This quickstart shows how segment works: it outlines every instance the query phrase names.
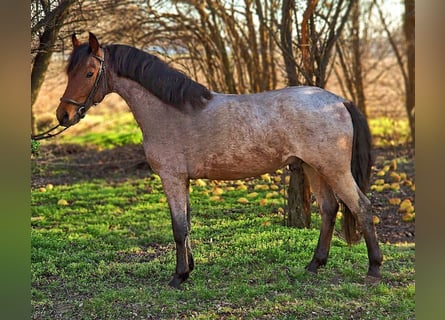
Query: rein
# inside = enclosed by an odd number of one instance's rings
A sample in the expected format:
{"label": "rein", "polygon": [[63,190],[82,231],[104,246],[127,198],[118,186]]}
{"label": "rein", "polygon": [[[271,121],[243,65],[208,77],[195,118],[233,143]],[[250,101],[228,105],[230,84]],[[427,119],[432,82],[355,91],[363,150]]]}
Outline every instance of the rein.
{"label": "rein", "polygon": [[38,140],[50,138],[56,136],[69,128],[67,127],[66,127],[59,131],[55,133],[50,133],[55,130],[62,125],[59,124],[54,127],[40,134],[35,135],[31,135],[31,139],[34,140]]}
{"label": "rein", "polygon": [[80,118],[84,118],[85,115],[91,106],[99,104],[92,101],[94,97],[97,92],[99,85],[99,83],[103,75],[104,82],[103,80],[103,88],[105,93],[107,89],[106,73],[105,70],[104,58],[94,55],[92,56],[97,59],[100,63],[100,67],[94,84],[87,98],[84,103],[80,103],[72,99],[63,97],[59,99],[60,101],[72,104],[78,106],[79,108],[77,112]]}

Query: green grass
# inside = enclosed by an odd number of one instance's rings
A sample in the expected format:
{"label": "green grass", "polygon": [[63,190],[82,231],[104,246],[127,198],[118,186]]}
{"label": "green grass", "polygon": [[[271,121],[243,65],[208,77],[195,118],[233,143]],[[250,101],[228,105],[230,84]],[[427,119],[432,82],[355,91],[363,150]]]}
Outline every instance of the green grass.
{"label": "green grass", "polygon": [[132,115],[129,111],[125,113],[120,113],[116,116],[115,114],[105,116],[103,115],[89,115],[88,122],[93,124],[91,129],[86,123],[79,124],[86,126],[85,130],[76,131],[77,128],[75,127],[60,137],[61,143],[76,143],[89,146],[93,146],[99,149],[109,149],[117,146],[121,146],[127,144],[137,144],[142,142],[142,133]]}
{"label": "green grass", "polygon": [[375,146],[393,146],[401,144],[405,144],[406,142],[410,141],[410,133],[409,124],[407,119],[392,119],[385,117],[377,117],[379,118],[368,119],[368,121],[373,138],[373,142]]}
{"label": "green grass", "polygon": [[[304,268],[312,256],[318,237],[319,216],[313,214],[313,229],[294,229],[283,226],[283,197],[275,194],[271,196],[271,190],[253,190],[257,184],[270,186],[274,184],[260,179],[246,183],[248,190],[237,190],[237,184],[207,181],[205,186],[192,183],[192,242],[196,267],[180,291],[166,286],[174,269],[175,261],[174,246],[168,209],[158,176],[154,175],[144,179],[129,179],[120,183],[97,180],[86,183],[56,186],[42,190],[32,190],[32,311],[34,319],[171,319],[185,317],[201,319],[254,319],[263,318],[296,319],[409,319],[414,318],[414,245],[382,245],[384,259],[382,284],[374,286],[365,284],[364,278],[367,268],[367,255],[364,243],[351,247],[334,235],[329,263],[315,276],[305,272]],[[237,203],[240,197],[248,198],[248,203]],[[62,199],[66,200],[67,205],[57,204]],[[219,198],[212,195],[219,188]]]}
{"label": "green grass", "polygon": [[[318,239],[320,218],[314,211],[311,229],[295,229],[284,226],[284,199],[282,187],[265,177],[245,182],[192,181],[191,190],[192,218],[192,243],[196,267],[179,291],[166,286],[175,268],[175,250],[168,208],[158,176],[153,175],[144,179],[129,177],[126,181],[116,182],[111,178],[31,190],[31,249],[32,319],[175,319],[179,318],[216,319],[414,319],[415,275],[415,244],[380,244],[385,259],[382,269],[383,281],[377,285],[367,285],[364,280],[368,263],[365,242],[350,247],[338,236],[334,235],[328,264],[316,275],[309,274],[303,269],[311,258]],[[101,118],[88,120],[102,124],[92,129],[64,135],[59,142],[76,143],[102,149],[141,141],[141,134],[130,114],[123,114],[111,121],[105,121]],[[407,122],[379,118],[369,120],[375,145],[397,145],[408,140]],[[46,171],[45,167],[34,169]]]}

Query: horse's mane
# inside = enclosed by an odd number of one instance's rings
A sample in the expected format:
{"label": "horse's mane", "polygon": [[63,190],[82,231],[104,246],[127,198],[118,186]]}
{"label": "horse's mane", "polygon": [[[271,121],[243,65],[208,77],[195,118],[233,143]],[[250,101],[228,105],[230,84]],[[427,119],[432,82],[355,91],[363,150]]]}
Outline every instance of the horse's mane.
{"label": "horse's mane", "polygon": [[[106,67],[110,67],[117,75],[131,79],[137,82],[164,102],[182,110],[187,102],[194,108],[201,108],[205,106],[207,100],[212,98],[211,92],[204,86],[194,81],[181,72],[173,68],[155,56],[133,47],[125,45],[111,45],[104,47],[109,53],[109,58],[106,62]],[[91,49],[88,44],[83,44],[73,50],[67,65],[66,72],[68,73],[76,67],[87,55],[91,53]]]}
{"label": "horse's mane", "polygon": [[194,81],[181,72],[173,68],[155,56],[133,47],[124,45],[110,45],[105,48],[110,53],[108,63],[117,75],[131,79],[137,82],[164,102],[181,110],[187,102],[193,107],[204,107],[207,101],[212,98],[210,91],[204,86]]}

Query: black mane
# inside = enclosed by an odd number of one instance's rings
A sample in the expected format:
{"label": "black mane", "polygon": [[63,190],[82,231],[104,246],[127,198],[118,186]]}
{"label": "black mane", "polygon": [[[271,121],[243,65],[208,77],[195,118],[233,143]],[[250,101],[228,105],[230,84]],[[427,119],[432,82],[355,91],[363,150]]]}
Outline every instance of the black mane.
{"label": "black mane", "polygon": [[212,96],[210,92],[207,88],[191,79],[181,72],[169,66],[157,57],[136,48],[124,45],[110,45],[105,48],[109,53],[109,59],[106,63],[117,75],[131,79],[137,82],[161,100],[166,103],[180,109],[188,102],[193,107],[205,107],[206,100],[210,100]]}

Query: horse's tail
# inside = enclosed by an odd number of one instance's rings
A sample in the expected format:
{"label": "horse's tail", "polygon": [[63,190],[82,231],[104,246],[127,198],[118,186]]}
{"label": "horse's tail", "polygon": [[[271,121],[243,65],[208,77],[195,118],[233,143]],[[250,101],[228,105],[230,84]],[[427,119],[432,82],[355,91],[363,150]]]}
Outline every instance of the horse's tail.
{"label": "horse's tail", "polygon": [[[366,118],[362,113],[353,103],[348,101],[343,103],[351,116],[353,127],[353,143],[352,148],[351,171],[354,178],[358,186],[365,195],[369,187],[371,172],[372,161],[371,146],[372,143],[370,130]],[[343,204],[344,210],[342,225],[345,238],[348,244],[355,244],[360,240],[361,234],[359,231],[357,218],[351,212],[347,206]]]}

